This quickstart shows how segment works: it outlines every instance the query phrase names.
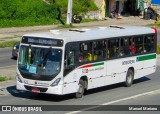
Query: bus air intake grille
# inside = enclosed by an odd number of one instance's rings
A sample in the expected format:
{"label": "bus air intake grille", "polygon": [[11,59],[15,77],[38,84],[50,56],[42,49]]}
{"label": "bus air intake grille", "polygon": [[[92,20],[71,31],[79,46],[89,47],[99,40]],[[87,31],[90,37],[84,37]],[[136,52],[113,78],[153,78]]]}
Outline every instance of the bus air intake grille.
{"label": "bus air intake grille", "polygon": [[41,92],[45,92],[49,89],[47,88],[34,87],[25,85],[24,86],[27,90],[32,91],[32,89],[35,89],[40,91]]}

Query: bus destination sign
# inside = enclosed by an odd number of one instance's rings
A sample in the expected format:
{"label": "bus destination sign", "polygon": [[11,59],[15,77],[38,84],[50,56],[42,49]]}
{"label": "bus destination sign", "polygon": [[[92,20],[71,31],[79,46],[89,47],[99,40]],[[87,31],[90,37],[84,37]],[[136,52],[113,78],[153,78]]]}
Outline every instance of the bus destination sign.
{"label": "bus destination sign", "polygon": [[26,36],[22,38],[22,43],[30,44],[37,45],[51,46],[55,46],[62,47],[63,45],[63,41],[59,39],[53,39],[45,38],[31,37],[26,37]]}

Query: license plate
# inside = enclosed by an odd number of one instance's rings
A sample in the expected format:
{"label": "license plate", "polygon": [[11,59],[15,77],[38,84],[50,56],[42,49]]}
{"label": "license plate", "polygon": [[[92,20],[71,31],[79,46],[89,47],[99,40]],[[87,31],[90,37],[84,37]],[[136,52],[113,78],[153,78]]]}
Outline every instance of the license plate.
{"label": "license plate", "polygon": [[33,88],[31,91],[35,93],[40,93],[40,90]]}

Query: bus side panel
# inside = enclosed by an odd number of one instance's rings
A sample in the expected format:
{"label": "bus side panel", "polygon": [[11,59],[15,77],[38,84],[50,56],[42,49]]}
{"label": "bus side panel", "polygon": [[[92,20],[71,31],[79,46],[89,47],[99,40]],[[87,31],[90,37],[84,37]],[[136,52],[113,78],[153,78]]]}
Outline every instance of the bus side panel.
{"label": "bus side panel", "polygon": [[104,62],[100,62],[96,63],[93,63],[88,65],[88,64],[82,66],[78,68],[77,68],[64,77],[64,81],[63,94],[73,93],[77,92],[78,88],[78,84],[80,79],[82,76],[86,76],[88,80],[87,89],[93,89],[91,88],[101,87],[105,85],[104,83],[105,81],[106,68],[105,67]]}
{"label": "bus side panel", "polygon": [[[150,54],[148,55],[137,56],[136,59],[136,64],[135,68],[137,68],[136,71],[135,69],[135,74],[134,79],[137,79],[145,76],[155,72],[156,68],[156,58],[153,58],[153,54]],[[139,69],[137,67],[140,65],[143,65],[142,68]],[[139,56],[141,59],[138,59]]]}
{"label": "bus side panel", "polygon": [[63,92],[63,94],[75,93],[78,89],[78,86],[79,80],[78,80],[80,75],[78,75],[82,73],[80,71],[82,70],[78,69],[76,69],[72,71],[64,77]]}
{"label": "bus side panel", "polygon": [[[132,63],[132,66],[128,67],[128,69],[131,68],[135,69],[134,70],[133,73],[134,71],[134,79],[136,79],[142,76],[143,72],[142,70],[143,68],[143,62],[137,62],[136,58],[137,60],[137,57],[131,57],[130,61],[131,60],[134,60],[134,63]],[[128,71],[129,70],[127,70],[127,71]]]}
{"label": "bus side panel", "polygon": [[[101,62],[103,65],[100,64],[99,66],[95,66],[93,65],[97,65],[100,63],[96,63],[92,65],[94,66],[87,69],[88,71],[88,73],[86,74],[88,77],[88,89],[97,88],[95,87],[100,87],[104,86],[105,78],[106,71],[105,68],[106,70],[104,63],[105,62]],[[83,68],[82,70],[84,70]]]}
{"label": "bus side panel", "polygon": [[116,83],[123,82],[126,80],[126,75],[129,68],[133,68],[135,73],[134,76],[135,74],[135,78],[137,78],[142,77],[143,71],[142,72],[143,66],[143,62],[136,62],[136,57],[127,57],[129,58],[125,58],[112,60],[107,61],[107,67],[106,71],[107,69],[106,85],[112,84]]}
{"label": "bus side panel", "polygon": [[125,73],[126,69],[123,65],[122,67],[122,60],[124,59],[116,59],[114,60],[110,60],[106,62],[106,69],[107,73],[106,76],[107,74],[105,81],[105,85],[108,85],[121,82],[124,81],[124,77],[123,74]]}
{"label": "bus side panel", "polygon": [[142,77],[150,74],[155,72],[156,70],[156,58],[152,59],[144,60],[143,63],[143,71],[142,69],[143,73],[141,76]]}
{"label": "bus side panel", "polygon": [[80,70],[78,76],[78,80],[76,81],[79,81],[82,76],[87,76],[88,83],[87,85],[87,89],[90,89],[98,87],[104,86],[104,81],[106,72],[105,68],[106,70],[104,63],[106,62],[96,62],[94,63],[86,64],[79,67]]}

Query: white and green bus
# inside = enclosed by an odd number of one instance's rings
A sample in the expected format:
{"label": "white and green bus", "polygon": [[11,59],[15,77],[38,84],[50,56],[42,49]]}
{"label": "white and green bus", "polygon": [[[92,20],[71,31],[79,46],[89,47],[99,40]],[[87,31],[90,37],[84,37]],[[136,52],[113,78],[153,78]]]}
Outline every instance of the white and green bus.
{"label": "white and green bus", "polygon": [[17,74],[16,72],[17,83],[16,88],[19,90],[23,90],[40,93],[63,95],[65,94],[74,93],[77,98],[82,97],[85,90],[87,90],[104,86],[122,82],[128,87],[132,85],[133,80],[140,78],[155,72],[156,70],[156,62],[157,54],[156,56],[157,38],[157,28],[139,27],[129,27],[111,26],[109,27],[103,27],[88,29],[74,29],[58,31],[59,30],[52,30],[48,32],[27,34],[23,36],[21,41],[20,46],[17,64]]}

